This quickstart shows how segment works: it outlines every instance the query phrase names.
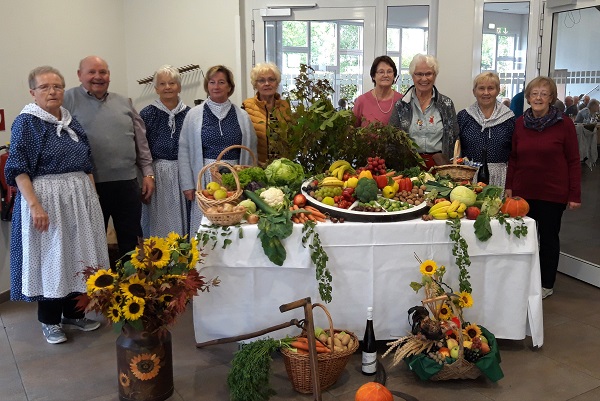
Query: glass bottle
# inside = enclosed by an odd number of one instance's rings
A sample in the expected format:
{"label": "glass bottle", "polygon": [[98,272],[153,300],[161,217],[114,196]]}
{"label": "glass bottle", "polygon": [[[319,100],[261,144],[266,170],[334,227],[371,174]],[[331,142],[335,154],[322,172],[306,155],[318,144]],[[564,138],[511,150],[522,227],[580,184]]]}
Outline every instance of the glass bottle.
{"label": "glass bottle", "polygon": [[362,373],[365,375],[373,375],[376,373],[377,365],[377,348],[373,325],[373,308],[368,306],[367,313],[367,321],[362,346]]}
{"label": "glass bottle", "polygon": [[477,175],[477,182],[481,182],[487,184],[489,184],[490,175],[487,160],[487,149],[483,147],[482,152],[482,164],[479,168]]}

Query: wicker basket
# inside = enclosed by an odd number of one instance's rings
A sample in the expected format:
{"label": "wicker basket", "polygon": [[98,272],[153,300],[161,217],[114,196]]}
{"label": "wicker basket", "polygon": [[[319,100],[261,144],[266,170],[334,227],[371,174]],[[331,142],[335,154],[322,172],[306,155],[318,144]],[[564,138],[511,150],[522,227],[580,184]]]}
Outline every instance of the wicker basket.
{"label": "wicker basket", "polygon": [[[240,222],[245,214],[245,211],[241,211],[214,213],[206,212],[212,207],[217,207],[226,203],[237,204],[242,193],[238,176],[233,166],[225,162],[215,161],[215,162],[205,165],[198,175],[196,197],[197,202],[204,215],[214,224],[223,226],[234,225]],[[220,200],[210,199],[205,196],[202,192],[202,178],[206,170],[210,168],[218,167],[219,165],[230,169],[234,177],[237,188],[232,195]]]}
{"label": "wicker basket", "polygon": [[437,174],[450,176],[453,180],[458,181],[472,181],[473,178],[478,168],[475,167],[464,165],[457,164],[457,160],[460,156],[461,150],[460,140],[456,140],[454,150],[453,164],[436,166],[435,165],[434,169]]}
{"label": "wicker basket", "polygon": [[[312,307],[318,306],[323,309],[327,316],[329,323],[329,332],[332,337],[334,333],[343,331],[349,334],[353,341],[353,347],[343,352],[327,353],[318,354],[318,374],[320,382],[320,389],[324,390],[332,386],[339,378],[352,354],[359,348],[359,341],[354,333],[344,330],[334,329],[331,316],[326,308],[322,304],[316,303]],[[310,365],[309,356],[305,354],[298,354],[282,347],[281,351],[289,379],[295,391],[305,394],[311,394],[313,390]]]}
{"label": "wicker basket", "polygon": [[[444,364],[440,371],[430,378],[430,380],[435,381],[458,379],[477,379],[482,373],[476,365],[464,359],[464,351],[462,325],[459,318],[459,323],[456,329],[458,333],[459,352],[457,360],[451,364]],[[456,317],[459,314],[454,303],[449,296],[444,295],[434,298],[426,299],[422,301],[424,306],[429,306],[430,311],[432,306],[437,310],[439,310],[438,304],[448,301]]]}
{"label": "wicker basket", "polygon": [[[220,162],[223,156],[230,150],[239,148],[246,151],[250,153],[253,161],[253,165],[234,165],[233,167],[236,171],[240,171],[244,169],[252,167],[257,165],[257,160],[256,156],[253,151],[249,148],[245,146],[241,145],[231,145],[233,146],[226,147],[217,157],[216,161]],[[212,177],[213,181],[218,182],[220,185],[222,182],[222,176],[219,172],[218,166],[213,166],[210,170]]]}

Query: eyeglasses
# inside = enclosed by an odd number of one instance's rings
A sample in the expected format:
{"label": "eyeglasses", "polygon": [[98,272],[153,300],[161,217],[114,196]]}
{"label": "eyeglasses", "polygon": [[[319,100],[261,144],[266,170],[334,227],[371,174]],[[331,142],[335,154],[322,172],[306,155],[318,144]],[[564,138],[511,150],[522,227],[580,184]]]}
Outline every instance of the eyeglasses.
{"label": "eyeglasses", "polygon": [[267,82],[271,84],[276,83],[277,81],[275,78],[271,77],[267,78],[265,78],[257,79],[256,82],[261,85],[263,85],[267,83]]}
{"label": "eyeglasses", "polygon": [[53,90],[57,92],[63,92],[64,90],[64,86],[60,85],[48,85],[44,84],[37,87],[33,88],[33,90],[39,90],[44,93],[51,92],[49,91]]}
{"label": "eyeglasses", "polygon": [[549,93],[545,92],[533,92],[530,94],[531,98],[535,98],[539,97],[543,99],[546,99],[550,97],[551,96]]}
{"label": "eyeglasses", "polygon": [[434,73],[430,71],[431,72],[426,72],[424,73],[420,72],[416,73],[418,72],[413,73],[413,75],[419,78],[425,77],[427,78],[431,78],[434,74]]}
{"label": "eyeglasses", "polygon": [[394,75],[394,71],[390,69],[391,70],[380,70],[376,71],[376,74],[381,75]]}

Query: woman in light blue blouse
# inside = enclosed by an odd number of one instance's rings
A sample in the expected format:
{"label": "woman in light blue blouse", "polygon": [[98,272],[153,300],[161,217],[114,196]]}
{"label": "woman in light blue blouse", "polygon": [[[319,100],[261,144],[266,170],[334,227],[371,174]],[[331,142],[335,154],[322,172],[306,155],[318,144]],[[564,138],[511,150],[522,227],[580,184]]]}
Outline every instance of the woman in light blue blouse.
{"label": "woman in light blue blouse", "polygon": [[152,104],[141,110],[140,115],[146,126],[146,134],[153,161],[153,166],[155,174],[155,191],[148,204],[142,206],[142,226],[144,237],[156,236],[165,237],[172,231],[182,235],[189,233],[188,214],[188,202],[185,198],[179,184],[178,171],[178,161],[179,139],[184,119],[190,109],[179,97],[181,90],[181,81],[179,72],[173,67],[165,64],[154,73],[153,83],[159,98]]}

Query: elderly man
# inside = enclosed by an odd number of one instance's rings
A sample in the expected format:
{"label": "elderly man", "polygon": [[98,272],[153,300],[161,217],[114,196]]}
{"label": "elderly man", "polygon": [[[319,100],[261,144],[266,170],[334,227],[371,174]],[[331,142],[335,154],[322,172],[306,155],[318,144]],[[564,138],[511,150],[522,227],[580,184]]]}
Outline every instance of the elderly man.
{"label": "elderly man", "polygon": [[578,112],[578,109],[573,97],[569,96],[568,95],[565,99],[565,104],[566,108],[565,113],[570,117],[574,119]]}
{"label": "elderly man", "polygon": [[592,118],[599,112],[600,108],[600,103],[597,99],[593,99],[589,101],[588,106],[581,110],[579,112],[575,120],[576,123],[580,123],[587,124],[596,121]]}
{"label": "elderly man", "polygon": [[590,97],[587,95],[585,95],[583,99],[581,104],[579,104],[578,108],[579,110],[583,110],[584,108],[588,107],[588,105],[590,101]]}
{"label": "elderly man", "polygon": [[[112,216],[120,253],[123,254],[134,249],[138,240],[142,235],[141,224],[141,201],[148,202],[154,190],[154,176],[151,157],[145,133],[145,125],[130,100],[116,93],[108,92],[110,73],[107,63],[101,57],[89,56],[81,60],[77,74],[82,85],[67,90],[64,97],[64,105],[82,125],[89,139],[94,165],[94,176],[96,187],[106,226]],[[143,179],[141,193],[137,178],[137,168],[142,171]]]}

